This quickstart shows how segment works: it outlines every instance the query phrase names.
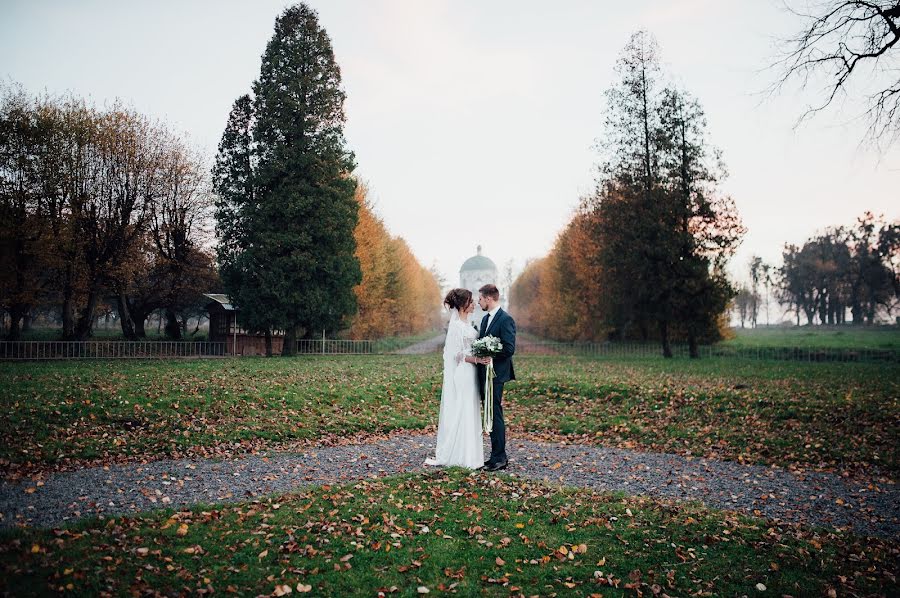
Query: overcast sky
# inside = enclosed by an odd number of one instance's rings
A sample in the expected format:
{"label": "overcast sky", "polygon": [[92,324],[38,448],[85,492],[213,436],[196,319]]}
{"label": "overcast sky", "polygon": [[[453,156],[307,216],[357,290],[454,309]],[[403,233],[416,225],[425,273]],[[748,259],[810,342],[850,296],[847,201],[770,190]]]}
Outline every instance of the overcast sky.
{"label": "overcast sky", "polygon": [[[798,243],[827,225],[850,224],[867,208],[896,220],[900,214],[900,151],[879,155],[858,145],[865,126],[854,118],[863,108],[852,96],[839,110],[794,129],[795,120],[815,95],[794,89],[768,100],[761,93],[777,75],[766,68],[776,55],[775,40],[797,30],[800,23],[775,0],[652,0],[627,2],[490,0],[310,0],[332,40],[348,96],[346,138],[358,161],[358,174],[370,184],[378,211],[393,234],[404,237],[425,266],[436,265],[453,284],[459,267],[479,243],[501,268],[512,259],[518,271],[527,259],[545,256],[582,195],[592,190],[597,156],[593,146],[602,132],[604,92],[614,80],[613,63],[632,32],[645,27],[658,38],[665,67],[705,107],[712,142],[723,151],[730,175],[723,188],[734,197],[749,231],[731,269],[742,277],[752,252],[777,263],[784,242]],[[277,15],[290,3],[280,0],[108,0],[0,0],[0,76],[33,92],[75,92],[101,105],[116,97],[186,133],[212,159],[234,98],[249,91]]]}

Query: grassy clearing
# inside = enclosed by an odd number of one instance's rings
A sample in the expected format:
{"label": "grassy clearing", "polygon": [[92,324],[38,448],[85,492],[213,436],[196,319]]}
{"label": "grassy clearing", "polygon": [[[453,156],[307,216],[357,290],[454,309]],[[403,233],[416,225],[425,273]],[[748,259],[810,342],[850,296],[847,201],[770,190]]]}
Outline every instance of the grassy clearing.
{"label": "grassy clearing", "polygon": [[849,325],[844,326],[805,326],[784,328],[780,327],[747,329],[734,328],[735,338],[725,341],[722,345],[738,347],[796,347],[814,349],[858,349],[863,348],[900,350],[900,326],[857,327]]}
{"label": "grassy clearing", "polygon": [[[307,356],[288,359],[193,360],[112,362],[0,363],[0,464],[6,470],[21,471],[107,461],[251,450],[300,442],[338,442],[354,436],[419,429],[436,423],[440,390],[440,363],[435,356],[353,356],[324,358]],[[505,405],[511,435],[526,434],[612,446],[704,455],[759,463],[832,468],[876,465],[894,473],[900,463],[900,368],[887,364],[801,363],[719,359],[712,360],[612,359],[528,356],[517,359],[518,381],[507,386]]]}
{"label": "grassy clearing", "polygon": [[767,522],[692,505],[678,505],[638,498],[553,487],[540,483],[451,469],[422,476],[405,476],[309,490],[236,505],[206,505],[178,512],[167,510],[129,518],[84,521],[68,529],[52,531],[16,530],[0,533],[0,590],[20,597],[66,590],[81,595],[208,592],[244,595],[302,593],[325,596],[374,595],[379,591],[404,596],[453,592],[462,596],[491,595],[634,595],[636,589],[646,595],[796,595],[889,595],[894,593],[898,544],[793,527],[771,527]]}

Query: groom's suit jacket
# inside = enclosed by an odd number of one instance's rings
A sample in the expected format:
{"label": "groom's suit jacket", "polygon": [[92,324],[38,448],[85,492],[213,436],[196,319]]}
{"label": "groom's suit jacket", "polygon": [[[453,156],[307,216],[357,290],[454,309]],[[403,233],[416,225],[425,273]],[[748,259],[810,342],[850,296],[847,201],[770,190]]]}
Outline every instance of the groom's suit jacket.
{"label": "groom's suit jacket", "polygon": [[[496,375],[495,382],[504,383],[515,379],[515,375],[512,357],[515,352],[516,336],[516,326],[513,318],[501,308],[497,311],[489,328],[485,329],[489,315],[483,317],[479,331],[479,339],[488,336],[494,336],[499,338],[502,344],[502,348],[500,354],[494,357],[493,362]],[[479,366],[478,371],[482,386],[486,372],[485,366]]]}

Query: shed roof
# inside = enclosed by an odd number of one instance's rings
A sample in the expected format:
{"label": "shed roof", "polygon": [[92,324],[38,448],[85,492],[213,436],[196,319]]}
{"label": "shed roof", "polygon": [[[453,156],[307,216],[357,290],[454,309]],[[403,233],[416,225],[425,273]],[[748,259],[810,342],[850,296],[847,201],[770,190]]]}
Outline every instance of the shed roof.
{"label": "shed roof", "polygon": [[238,309],[232,305],[230,300],[228,296],[224,294],[205,294],[203,295],[211,299],[215,302],[219,304],[227,311],[235,311]]}

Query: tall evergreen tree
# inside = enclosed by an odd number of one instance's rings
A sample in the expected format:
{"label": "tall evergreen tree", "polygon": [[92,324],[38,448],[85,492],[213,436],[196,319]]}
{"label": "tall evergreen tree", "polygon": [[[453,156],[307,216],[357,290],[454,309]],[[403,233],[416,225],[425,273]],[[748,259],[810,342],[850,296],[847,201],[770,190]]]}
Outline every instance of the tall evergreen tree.
{"label": "tall evergreen tree", "polygon": [[605,311],[612,325],[624,336],[630,326],[637,326],[642,338],[647,339],[650,325],[656,325],[664,356],[671,357],[670,336],[674,330],[687,336],[692,356],[698,356],[697,339],[716,329],[718,316],[724,311],[733,293],[724,274],[724,261],[732,254],[743,232],[732,201],[716,192],[716,184],[724,172],[716,152],[706,140],[704,115],[698,102],[677,89],[662,87],[657,45],[650,34],[638,31],[630,39],[616,65],[620,80],[607,94],[607,119],[602,147],[606,153],[593,203],[598,215],[595,229],[604,279],[600,285],[606,298]]}
{"label": "tall evergreen tree", "polygon": [[227,192],[252,193],[253,200],[239,200],[235,209],[221,213],[231,236],[221,254],[225,286],[241,310],[243,324],[259,329],[283,328],[286,332],[283,354],[292,354],[297,330],[310,334],[320,330],[333,331],[342,327],[356,308],[353,287],[361,281],[353,233],[358,216],[358,205],[354,198],[356,182],[350,175],[355,163],[343,137],[345,95],[329,37],[320,26],[315,12],[303,3],[286,9],[276,20],[275,32],[263,56],[260,75],[253,85],[253,100],[243,102],[223,136],[224,154],[220,147],[219,185]]}
{"label": "tall evergreen tree", "polygon": [[645,31],[639,31],[632,35],[616,63],[615,70],[621,79],[606,92],[607,103],[604,135],[599,144],[604,156],[600,169],[597,193],[587,203],[600,214],[595,221],[601,262],[607,275],[603,288],[605,301],[604,310],[614,328],[622,335],[627,335],[630,328],[636,326],[643,341],[649,337],[649,325],[659,321],[664,353],[669,354],[667,330],[668,317],[657,312],[660,307],[665,308],[668,303],[657,295],[658,288],[653,281],[656,274],[657,244],[660,232],[653,208],[659,189],[658,179],[659,163],[657,98],[659,93],[661,69],[658,59],[658,47],[652,35]]}
{"label": "tall evergreen tree", "polygon": [[726,262],[734,253],[745,231],[731,198],[718,192],[717,185],[726,173],[718,151],[707,140],[705,115],[698,101],[683,91],[668,87],[662,92],[659,111],[661,156],[662,208],[657,210],[659,221],[663,224],[661,237],[672,244],[662,248],[667,266],[661,271],[659,288],[669,289],[672,308],[669,312],[687,338],[691,357],[699,357],[698,338],[715,329],[718,316],[724,312],[735,292],[724,273]]}

